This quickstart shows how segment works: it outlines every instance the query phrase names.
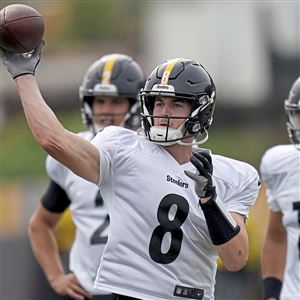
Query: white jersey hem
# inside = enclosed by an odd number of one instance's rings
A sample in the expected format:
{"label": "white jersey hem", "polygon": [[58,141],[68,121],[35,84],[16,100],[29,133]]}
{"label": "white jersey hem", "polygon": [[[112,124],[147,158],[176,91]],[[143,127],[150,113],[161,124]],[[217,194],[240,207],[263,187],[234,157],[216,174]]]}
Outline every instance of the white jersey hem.
{"label": "white jersey hem", "polygon": [[157,297],[153,296],[148,296],[150,295],[145,296],[145,294],[144,294],[130,290],[130,291],[126,289],[122,289],[118,287],[109,286],[101,284],[95,283],[94,286],[96,289],[100,289],[100,290],[112,293],[126,296],[140,299],[147,300],[168,300],[168,298]]}

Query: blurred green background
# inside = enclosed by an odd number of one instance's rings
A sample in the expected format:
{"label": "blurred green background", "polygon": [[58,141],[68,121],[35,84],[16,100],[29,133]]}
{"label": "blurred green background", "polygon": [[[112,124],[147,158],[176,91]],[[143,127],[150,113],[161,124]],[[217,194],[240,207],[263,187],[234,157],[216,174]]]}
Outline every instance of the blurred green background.
{"label": "blurred green background", "polygon": [[[210,137],[208,142],[203,145],[203,147],[211,148],[215,152],[230,157],[246,161],[258,168],[261,156],[267,148],[278,143],[288,143],[287,136],[283,123],[279,131],[273,127],[261,127],[245,125],[233,126],[219,126],[213,124],[209,131]],[[1,176],[8,180],[12,180],[21,179],[25,176],[41,177],[46,176],[44,166],[44,162],[46,154],[38,145],[35,141],[27,124],[23,113],[19,113],[7,121],[6,128],[2,133],[2,161]],[[57,110],[57,116],[66,129],[77,132],[85,129],[81,122],[81,116],[78,108],[66,110]]]}

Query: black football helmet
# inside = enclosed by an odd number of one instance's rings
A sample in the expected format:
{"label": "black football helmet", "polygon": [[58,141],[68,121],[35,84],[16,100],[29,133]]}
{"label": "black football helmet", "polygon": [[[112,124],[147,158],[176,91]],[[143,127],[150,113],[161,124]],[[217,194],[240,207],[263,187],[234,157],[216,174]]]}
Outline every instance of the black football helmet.
{"label": "black football helmet", "polygon": [[287,128],[289,137],[292,143],[295,145],[298,150],[300,150],[300,78],[299,76],[292,86],[289,93],[288,99],[285,100],[284,105],[285,110],[287,118]]}
{"label": "black football helmet", "polygon": [[[167,146],[178,143],[185,144],[180,140],[192,137],[196,137],[198,134],[205,133],[205,137],[196,144],[204,143],[208,137],[207,130],[212,123],[215,104],[216,91],[214,83],[211,77],[202,65],[190,59],[176,58],[165,62],[158,66],[150,75],[144,87],[141,92],[141,97],[142,111],[141,115],[143,128],[147,139],[162,145]],[[192,107],[191,113],[182,125],[176,129],[169,127],[154,126],[154,119],[159,117],[153,115],[154,101],[157,95],[186,99],[191,101]],[[168,124],[172,118],[176,118],[176,116],[166,117]]]}
{"label": "black football helmet", "polygon": [[108,96],[125,97],[129,99],[130,105],[129,110],[125,116],[124,121],[126,127],[131,127],[131,121],[136,120],[135,116],[140,110],[140,102],[138,101],[139,93],[145,82],[145,78],[144,73],[139,64],[130,57],[122,54],[110,54],[104,56],[92,64],[87,71],[84,77],[83,82],[79,89],[79,96],[81,105],[82,119],[87,128],[95,133],[102,129],[93,121],[92,104],[95,96]]}

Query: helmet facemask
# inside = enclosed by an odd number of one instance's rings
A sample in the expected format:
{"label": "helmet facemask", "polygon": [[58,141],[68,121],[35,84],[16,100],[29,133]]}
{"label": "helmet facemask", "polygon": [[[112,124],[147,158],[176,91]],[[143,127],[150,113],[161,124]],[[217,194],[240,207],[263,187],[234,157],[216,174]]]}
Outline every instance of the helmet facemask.
{"label": "helmet facemask", "polygon": [[299,105],[295,104],[290,104],[287,99],[285,102],[285,109],[287,117],[287,129],[289,137],[291,141],[299,151],[300,149],[300,103]]}
{"label": "helmet facemask", "polygon": [[[176,144],[188,145],[195,144],[201,144],[207,141],[208,137],[207,129],[211,124],[213,119],[214,105],[214,92],[211,98],[207,94],[198,95],[193,99],[186,97],[168,95],[169,97],[185,99],[192,102],[191,112],[187,117],[171,116],[157,116],[153,115],[153,111],[155,98],[152,91],[151,96],[143,95],[142,91],[141,101],[143,110],[142,117],[142,125],[147,138],[151,141],[164,146],[170,146]],[[173,118],[177,120],[182,119],[183,123],[177,128],[170,127],[170,122]],[[193,139],[204,132],[204,137],[197,142],[191,143],[181,141],[184,140]],[[154,126],[154,119],[165,119],[167,124],[164,126]],[[159,93],[160,96],[167,95]]]}

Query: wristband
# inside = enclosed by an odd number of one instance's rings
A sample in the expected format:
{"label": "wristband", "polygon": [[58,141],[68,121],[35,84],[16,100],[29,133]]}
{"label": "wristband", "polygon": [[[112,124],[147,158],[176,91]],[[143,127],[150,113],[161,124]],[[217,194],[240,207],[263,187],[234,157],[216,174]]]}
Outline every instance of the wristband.
{"label": "wristband", "polygon": [[282,282],[280,279],[273,277],[267,277],[263,279],[263,284],[264,300],[271,298],[274,298],[278,300],[279,298],[282,286]]}
{"label": "wristband", "polygon": [[225,243],[231,239],[235,236],[240,232],[240,227],[228,211],[220,199],[216,196],[214,197],[212,196],[206,203],[202,203],[199,201],[201,207],[205,217],[211,239],[214,245],[220,245]]}

